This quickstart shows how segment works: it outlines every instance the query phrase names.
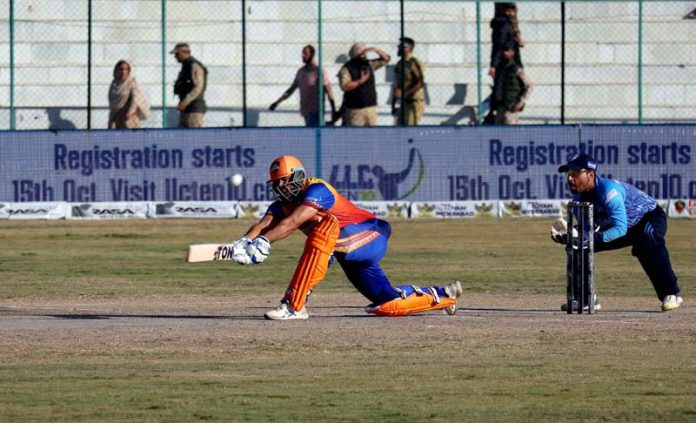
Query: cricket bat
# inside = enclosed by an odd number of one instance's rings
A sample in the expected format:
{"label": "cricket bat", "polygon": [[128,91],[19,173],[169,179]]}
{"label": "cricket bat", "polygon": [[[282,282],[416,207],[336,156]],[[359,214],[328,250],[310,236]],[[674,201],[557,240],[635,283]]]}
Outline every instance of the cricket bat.
{"label": "cricket bat", "polygon": [[233,244],[195,244],[188,247],[187,262],[191,263],[196,262],[202,262],[222,260],[232,260],[233,252]]}

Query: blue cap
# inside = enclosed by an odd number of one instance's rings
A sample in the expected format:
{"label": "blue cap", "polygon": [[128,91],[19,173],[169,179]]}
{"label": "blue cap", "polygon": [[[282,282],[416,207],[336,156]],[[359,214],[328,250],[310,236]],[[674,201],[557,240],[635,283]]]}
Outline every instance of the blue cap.
{"label": "blue cap", "polygon": [[570,170],[589,170],[596,171],[597,166],[593,158],[586,154],[581,153],[574,156],[569,160],[567,164],[560,166],[558,170],[559,172],[564,173]]}

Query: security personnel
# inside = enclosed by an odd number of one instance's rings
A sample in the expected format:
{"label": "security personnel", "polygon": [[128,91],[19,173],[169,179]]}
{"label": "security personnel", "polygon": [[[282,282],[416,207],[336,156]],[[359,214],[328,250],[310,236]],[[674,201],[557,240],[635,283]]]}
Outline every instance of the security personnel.
{"label": "security personnel", "polygon": [[492,96],[491,107],[495,114],[495,124],[500,125],[514,125],[518,123],[519,115],[524,108],[528,97],[533,89],[532,83],[525,73],[523,68],[515,62],[515,50],[514,45],[508,44],[502,48],[501,54],[502,58],[496,69]]}
{"label": "security personnel", "polygon": [[180,100],[176,108],[180,111],[178,127],[183,128],[199,128],[203,126],[204,116],[207,110],[204,96],[207,85],[207,80],[208,70],[203,64],[191,56],[190,46],[186,43],[178,43],[170,53],[175,55],[176,60],[183,65],[174,86],[174,94],[179,96]]}
{"label": "security personnel", "polygon": [[[406,37],[402,37],[398,49],[398,54],[401,58],[394,68],[394,81],[395,87],[393,93],[392,113],[396,116],[398,125],[407,126],[418,125],[424,113],[425,108],[424,73],[424,66],[418,59],[413,56],[413,50],[415,46],[415,42],[412,38]],[[403,99],[402,109],[396,107]],[[402,79],[402,68],[403,70],[403,82]],[[402,94],[402,87],[404,91]]]}

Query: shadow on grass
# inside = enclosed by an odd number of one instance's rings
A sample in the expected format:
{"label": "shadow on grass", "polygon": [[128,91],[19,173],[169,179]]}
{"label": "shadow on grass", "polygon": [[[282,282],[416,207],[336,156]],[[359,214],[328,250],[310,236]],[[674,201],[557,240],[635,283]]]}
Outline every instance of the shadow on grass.
{"label": "shadow on grass", "polygon": [[183,315],[161,314],[153,314],[149,315],[145,314],[44,314],[36,315],[37,314],[31,316],[44,317],[52,317],[57,319],[78,320],[90,320],[113,319],[126,319],[130,318],[149,319],[175,319],[198,320],[226,320],[230,319],[241,320],[258,320],[260,316],[244,316],[222,315]]}

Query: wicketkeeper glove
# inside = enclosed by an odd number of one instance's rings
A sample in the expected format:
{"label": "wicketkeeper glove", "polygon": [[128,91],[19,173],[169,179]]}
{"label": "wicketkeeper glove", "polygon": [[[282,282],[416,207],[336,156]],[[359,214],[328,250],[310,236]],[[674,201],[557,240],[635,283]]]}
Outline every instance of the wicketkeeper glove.
{"label": "wicketkeeper glove", "polygon": [[263,262],[267,257],[270,253],[271,248],[271,244],[267,238],[263,236],[259,236],[252,241],[247,241],[245,246],[247,255],[248,255],[252,263],[257,264]]}
{"label": "wicketkeeper glove", "polygon": [[555,233],[557,234],[552,233],[551,235],[551,239],[555,242],[563,245],[567,244],[568,239],[567,237],[567,233]]}
{"label": "wicketkeeper glove", "polygon": [[551,239],[555,242],[561,244],[567,244],[567,221],[562,217],[554,222],[551,227]]}
{"label": "wicketkeeper glove", "polygon": [[252,261],[250,257],[247,253],[246,246],[250,241],[247,237],[242,237],[242,238],[232,243],[233,249],[232,260],[239,264],[244,265],[252,264]]}
{"label": "wicketkeeper glove", "polygon": [[[555,242],[561,244],[567,244],[568,237],[567,236],[567,221],[562,217],[554,222],[551,227],[551,239]],[[573,237],[576,238],[578,237],[578,231],[576,227],[573,227]]]}

